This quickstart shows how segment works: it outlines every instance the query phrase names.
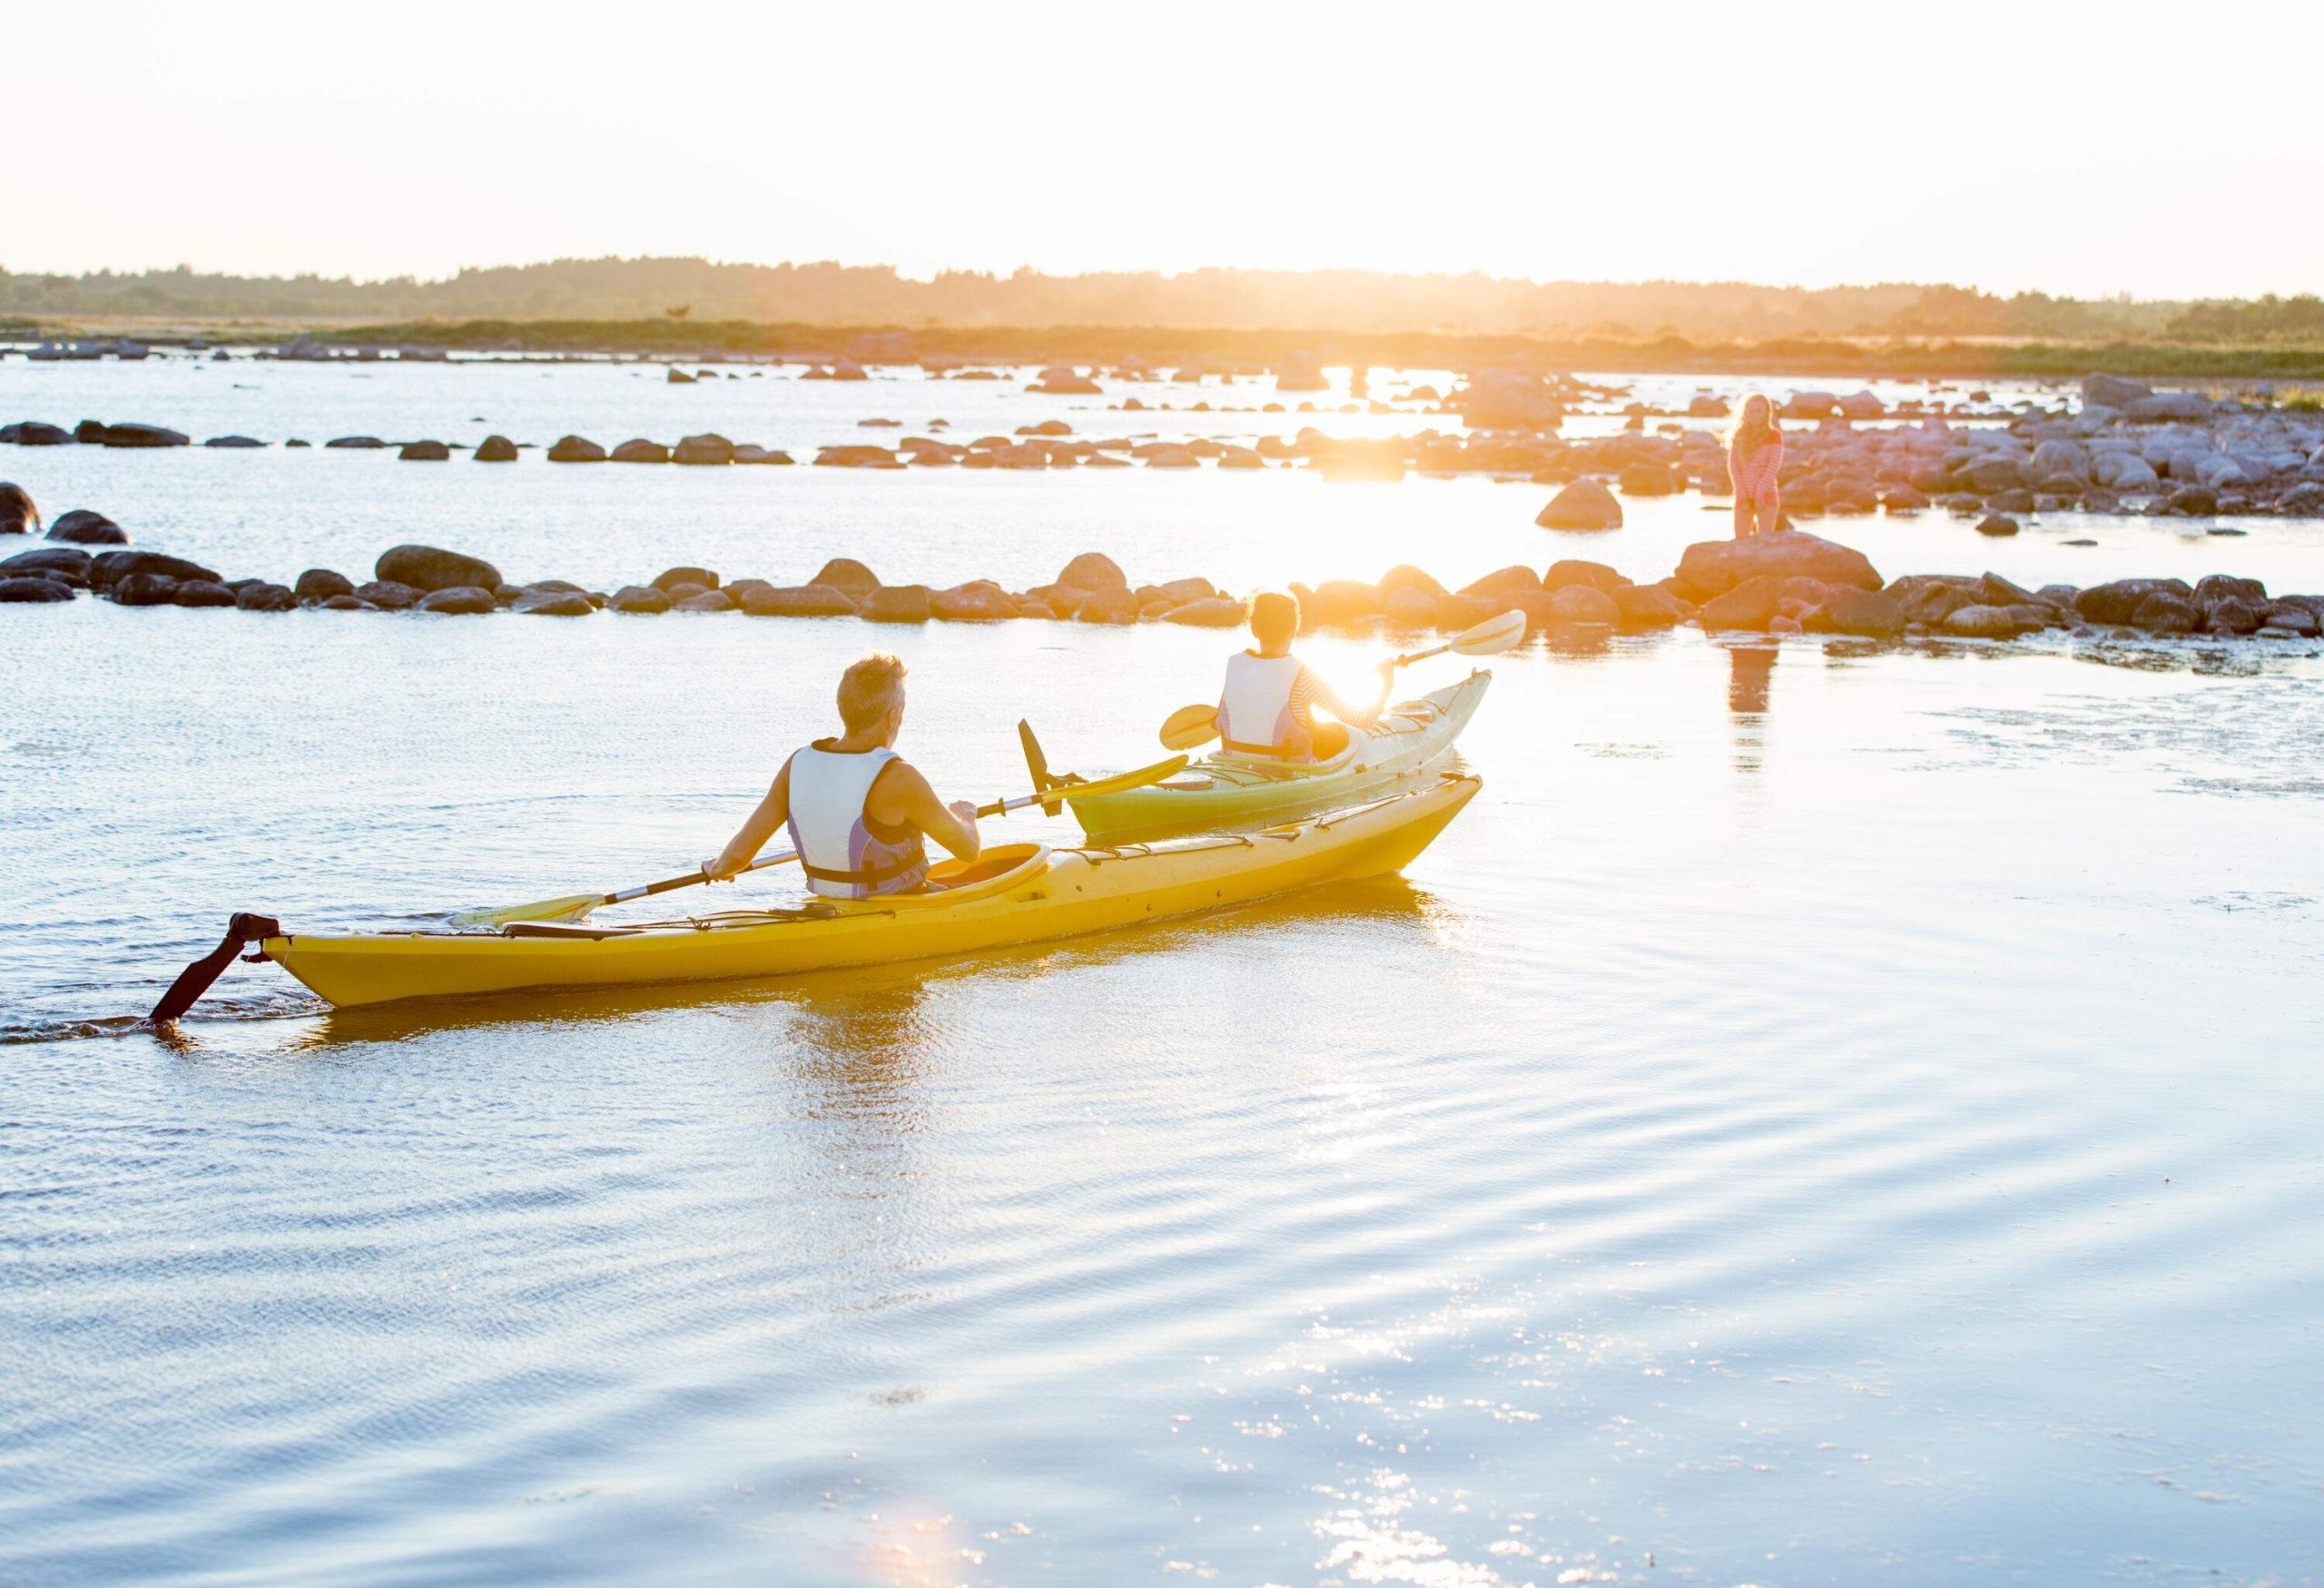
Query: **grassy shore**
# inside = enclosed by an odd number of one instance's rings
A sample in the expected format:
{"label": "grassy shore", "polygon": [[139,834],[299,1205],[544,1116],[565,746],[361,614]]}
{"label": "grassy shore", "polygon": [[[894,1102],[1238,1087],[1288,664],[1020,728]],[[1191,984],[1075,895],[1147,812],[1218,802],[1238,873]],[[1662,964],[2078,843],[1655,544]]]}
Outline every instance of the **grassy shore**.
{"label": "grassy shore", "polygon": [[902,357],[958,362],[1189,365],[1257,371],[1294,353],[1385,368],[1469,370],[1500,366],[1564,371],[1763,373],[1827,377],[2073,378],[2093,370],[2180,380],[2324,380],[2324,347],[2253,346],[2154,340],[2062,341],[1797,337],[1758,340],[1693,340],[1675,336],[1493,336],[1444,333],[1182,329],[1107,325],[1020,327],[842,325],[735,321],[656,320],[497,320],[321,325],[279,323],[0,322],[0,334],[17,338],[134,335],[165,342],[200,336],[224,342],[280,341],[300,332],[335,347],[414,346],[477,350],[639,355],[680,360],[743,354],[829,359],[851,353],[878,362]]}

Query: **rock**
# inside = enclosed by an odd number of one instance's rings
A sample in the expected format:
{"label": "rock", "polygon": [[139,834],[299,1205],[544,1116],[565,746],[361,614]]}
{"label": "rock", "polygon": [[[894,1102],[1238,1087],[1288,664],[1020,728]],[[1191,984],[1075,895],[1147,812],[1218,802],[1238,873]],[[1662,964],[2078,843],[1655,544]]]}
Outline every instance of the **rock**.
{"label": "rock", "polygon": [[1960,473],[1960,478],[1968,488],[1983,494],[1990,495],[2006,490],[2025,488],[2029,482],[2025,467],[2016,459],[2009,458],[1987,458],[1968,465]]}
{"label": "rock", "polygon": [[2024,489],[2012,489],[1996,493],[1991,497],[1988,505],[1994,512],[2008,515],[2028,515],[2037,510],[2038,504],[2031,492]]}
{"label": "rock", "polygon": [[133,607],[171,605],[181,581],[163,574],[153,572],[134,572],[123,576],[111,582],[106,591],[107,597],[119,605]]}
{"label": "rock", "polygon": [[1056,583],[1092,593],[1128,592],[1130,587],[1121,569],[1109,557],[1098,552],[1086,552],[1072,558],[1058,577]]}
{"label": "rock", "polygon": [[635,439],[620,443],[610,453],[610,461],[627,463],[663,464],[670,462],[670,449],[663,444],[645,439]]}
{"label": "rock", "polygon": [[681,465],[696,466],[726,466],[734,461],[734,446],[726,439],[714,432],[682,438],[675,451],[674,461]]}
{"label": "rock", "polygon": [[104,586],[137,574],[153,574],[176,581],[192,579],[211,582],[223,582],[219,573],[187,559],[156,552],[138,550],[117,550],[96,554],[90,566],[89,578],[93,586]]}
{"label": "rock", "polygon": [[2168,590],[2156,590],[2145,596],[2132,613],[2129,621],[2136,628],[2161,635],[2191,634],[2199,626],[2203,616],[2191,601]]}
{"label": "rock", "polygon": [[936,592],[929,600],[930,615],[938,620],[958,622],[1013,620],[1019,616],[1016,600],[1005,588],[991,580],[978,580]]}
{"label": "rock", "polygon": [[262,449],[267,444],[257,439],[238,434],[209,438],[202,444],[207,449]]}
{"label": "rock", "polygon": [[354,584],[344,576],[330,569],[310,568],[302,572],[294,583],[294,593],[301,602],[319,603],[336,596],[352,595]]}
{"label": "rock", "polygon": [[1057,395],[1097,395],[1102,393],[1102,389],[1095,380],[1082,375],[1069,366],[1054,366],[1042,370],[1038,380],[1026,389],[1032,392]]}
{"label": "rock", "polygon": [[1142,605],[1158,598],[1175,605],[1192,600],[1214,597],[1220,594],[1207,579],[1196,577],[1170,581],[1158,586],[1140,587],[1136,593]]}
{"label": "rock", "polygon": [[692,585],[705,590],[714,590],[720,587],[721,580],[717,573],[704,567],[680,565],[665,570],[652,581],[654,587],[666,594],[674,594],[678,585]]}
{"label": "rock", "polygon": [[857,600],[845,590],[822,582],[796,587],[768,587],[748,590],[741,599],[742,609],[748,615],[757,616],[852,616],[858,611]]}
{"label": "rock", "polygon": [[737,609],[735,601],[725,591],[704,589],[675,600],[671,610],[684,613],[712,614],[731,612]]}
{"label": "rock", "polygon": [[1892,486],[1881,493],[1878,504],[1892,515],[1916,513],[1925,510],[1930,505],[1930,498],[1919,490],[1910,486]]}
{"label": "rock", "polygon": [[458,586],[432,590],[419,598],[415,604],[417,610],[448,615],[478,615],[489,614],[497,608],[492,589],[472,586]]}
{"label": "rock", "polygon": [[325,443],[326,449],[383,449],[389,444],[378,438],[368,436],[351,436],[333,439]]}
{"label": "rock", "polygon": [[1141,613],[1134,597],[1127,589],[1091,591],[1074,612],[1075,621],[1086,623],[1121,625],[1136,622]]}
{"label": "rock", "polygon": [[399,454],[399,460],[413,461],[443,461],[450,459],[450,449],[446,444],[437,440],[426,439],[405,444]]}
{"label": "rock", "polygon": [[609,598],[608,607],[617,612],[639,614],[661,614],[668,611],[673,604],[667,594],[655,586],[632,586],[622,587]]}
{"label": "rock", "polygon": [[547,461],[566,463],[584,463],[607,460],[606,449],[595,442],[576,435],[566,435],[551,447],[547,454]]}
{"label": "rock", "polygon": [[1385,604],[1376,587],[1361,581],[1346,579],[1330,579],[1323,582],[1301,598],[1303,618],[1309,627],[1344,625],[1383,613]]}
{"label": "rock", "polygon": [[1391,568],[1376,584],[1384,598],[1393,598],[1398,592],[1413,591],[1425,595],[1433,600],[1440,598],[1446,593],[1444,587],[1432,576],[1413,565],[1405,564]]}
{"label": "rock", "polygon": [[932,616],[931,593],[926,586],[908,585],[897,587],[881,587],[865,594],[858,607],[859,616],[868,621],[888,623],[925,623]]}
{"label": "rock", "polygon": [[2229,635],[2247,635],[2256,632],[2263,622],[2263,614],[2260,608],[2241,599],[2228,597],[2204,607],[2204,626],[2209,633]]}
{"label": "rock", "polygon": [[1651,497],[1679,494],[1684,484],[1675,470],[1664,465],[1653,463],[1634,463],[1621,469],[1619,480],[1620,488],[1624,496]]}
{"label": "rock", "polygon": [[1551,566],[1541,582],[1545,588],[1554,591],[1576,585],[1584,586],[1610,594],[1630,582],[1622,576],[1608,565],[1577,559],[1562,559]]}
{"label": "rock", "polygon": [[280,613],[295,609],[299,603],[293,591],[289,587],[264,581],[255,581],[242,586],[236,593],[235,604],[241,610],[264,613]]}
{"label": "rock", "polygon": [[1748,579],[1759,576],[1805,577],[1835,586],[1876,590],[1884,583],[1868,560],[1857,550],[1799,531],[1758,534],[1744,538],[1696,543],[1688,547],[1671,583],[1674,593],[1685,599],[1699,602],[1728,592]]}
{"label": "rock", "polygon": [[1975,597],[1983,603],[2005,607],[2028,605],[2040,606],[2048,604],[2039,597],[1994,572],[1988,571],[1976,582]]}
{"label": "rock", "polygon": [[1560,625],[1596,625],[1611,626],[1620,620],[1620,613],[1615,598],[1604,590],[1588,585],[1573,584],[1549,592],[1545,616],[1548,622]]}
{"label": "rock", "polygon": [[2127,410],[2133,403],[2153,395],[2151,388],[2138,381],[2109,374],[2095,373],[2083,377],[2081,384],[2081,397],[2084,406],[2098,406],[2119,410]]}
{"label": "rock", "polygon": [[2133,614],[2147,597],[2159,592],[2172,594],[2191,604],[2192,590],[2181,581],[2139,578],[2113,581],[2083,589],[2073,601],[2076,614],[2096,625],[2119,626],[2130,623]]}
{"label": "rock", "polygon": [[2262,632],[2274,631],[2302,637],[2316,637],[2324,627],[2314,615],[2298,608],[2277,607],[2266,618]]}
{"label": "rock", "polygon": [[131,541],[127,532],[107,517],[90,509],[73,509],[59,516],[50,526],[46,538],[51,540],[83,545],[127,545]]}
{"label": "rock", "polygon": [[862,598],[880,587],[880,581],[865,565],[850,558],[842,557],[828,560],[809,583],[809,587],[826,587],[844,592],[860,604]]}
{"label": "rock", "polygon": [[380,579],[369,582],[356,587],[353,594],[377,609],[390,611],[407,610],[415,606],[425,592],[419,588],[396,580]]}
{"label": "rock", "polygon": [[0,534],[28,534],[39,528],[42,521],[30,494],[14,482],[0,482]]}
{"label": "rock", "polygon": [[2220,602],[2232,599],[2256,609],[2265,609],[2270,600],[2264,583],[2259,579],[2218,574],[2202,577],[2194,587],[2192,598],[2197,605],[2207,609]]}
{"label": "rock", "polygon": [[1623,523],[1622,508],[1615,497],[1600,481],[1581,478],[1560,491],[1535,518],[1536,526],[1554,529],[1593,530],[1620,529]]}
{"label": "rock", "polygon": [[2093,477],[2098,484],[2111,490],[2122,491],[2152,490],[2160,488],[2160,478],[2153,467],[2138,454],[2118,451],[2108,451],[2097,454],[2093,462]]}
{"label": "rock", "polygon": [[2213,416],[2214,405],[2211,399],[2200,393],[2187,392],[2171,392],[2148,396],[2128,404],[2125,409],[2127,417],[2134,422],[2183,422],[2208,423]]}
{"label": "rock", "polygon": [[815,459],[815,466],[851,468],[904,468],[893,451],[882,447],[864,444],[823,447]]}
{"label": "rock", "polygon": [[665,384],[692,384],[696,382],[696,377],[674,367],[665,370]]}
{"label": "rock", "polygon": [[237,597],[236,592],[220,582],[198,581],[180,581],[172,595],[172,605],[188,607],[219,607],[235,606]]}
{"label": "rock", "polygon": [[481,558],[423,545],[400,545],[380,555],[373,569],[377,580],[404,585],[422,593],[464,586],[493,590],[504,583],[497,567]]}
{"label": "rock", "polygon": [[787,466],[794,464],[794,460],[787,452],[750,444],[738,444],[734,447],[733,461],[738,465]]}
{"label": "rock", "polygon": [[103,428],[97,440],[105,447],[130,449],[181,447],[190,445],[190,438],[182,433],[155,425],[137,423],[109,424]]}
{"label": "rock", "polygon": [[2016,519],[2003,514],[1987,514],[1975,526],[1978,534],[1994,538],[2013,537],[2020,532],[2020,525]]}
{"label": "rock", "polygon": [[1555,390],[1544,384],[1538,376],[1522,370],[1482,370],[1472,373],[1466,389],[1455,392],[1447,406],[1462,413],[1466,424],[1474,430],[1555,429],[1562,423],[1562,408]]}
{"label": "rock", "polygon": [[61,427],[37,420],[26,420],[10,428],[15,430],[15,443],[25,446],[54,446],[73,444],[74,436]]}
{"label": "rock", "polygon": [[513,610],[519,615],[566,617],[585,617],[593,615],[596,609],[586,593],[531,587],[514,602]]}
{"label": "rock", "polygon": [[69,547],[43,547],[15,554],[0,562],[0,577],[42,577],[84,588],[89,585],[94,559],[90,554]]}
{"label": "rock", "polygon": [[1880,418],[1886,412],[1886,406],[1883,400],[1867,390],[1861,390],[1856,392],[1844,395],[1838,399],[1837,405],[1842,416],[1850,419],[1867,419]]}
{"label": "rock", "polygon": [[1660,586],[1640,586],[1625,584],[1608,592],[1614,603],[1620,623],[1627,628],[1669,628],[1694,616],[1694,607]]}
{"label": "rock", "polygon": [[1838,410],[1838,400],[1836,395],[1828,391],[1810,390],[1797,392],[1783,405],[1782,415],[1787,418],[1811,419],[1822,419],[1832,416]]}
{"label": "rock", "polygon": [[2172,490],[2167,498],[2162,510],[2169,515],[2189,517],[2209,517],[2219,512],[2219,498],[2215,489],[2201,485],[2186,485]]}
{"label": "rock", "polygon": [[1433,626],[1445,631],[1459,631],[1474,626],[1510,609],[1509,602],[1498,595],[1463,593],[1449,594],[1437,602]]}
{"label": "rock", "polygon": [[518,449],[514,442],[505,436],[495,434],[489,436],[478,446],[473,455],[473,460],[482,462],[511,462],[518,459]]}
{"label": "rock", "polygon": [[[1194,626],[1223,628],[1238,627],[1245,620],[1244,603],[1224,597],[1211,597],[1199,598],[1171,607],[1164,616],[1164,620],[1170,623]],[[1413,592],[1399,592],[1400,597]]]}
{"label": "rock", "polygon": [[1973,604],[1957,607],[1943,620],[1942,627],[1947,635],[1957,637],[2004,640],[2014,638],[2022,630],[2022,625],[2009,609],[1981,604]]}
{"label": "rock", "polygon": [[1514,596],[1541,594],[1543,590],[1542,581],[1529,567],[1512,565],[1477,579],[1462,588],[1461,595],[1500,598]]}
{"label": "rock", "polygon": [[2048,439],[2035,446],[2026,470],[2045,489],[2051,489],[2053,482],[2063,480],[2078,489],[2092,481],[2093,461],[2087,450],[2078,443],[2063,439]]}
{"label": "rock", "polygon": [[1781,613],[1785,577],[1764,574],[1754,576],[1702,603],[1698,616],[1705,631],[1726,630],[1766,631],[1771,620]]}
{"label": "rock", "polygon": [[1831,590],[1825,599],[1801,619],[1805,631],[1881,638],[1894,638],[1903,634],[1906,619],[1901,603],[1882,592],[1843,587]]}
{"label": "rock", "polygon": [[25,575],[0,577],[0,604],[28,604],[66,602],[74,598],[74,588],[60,581],[45,577]]}
{"label": "rock", "polygon": [[1389,624],[1406,628],[1428,627],[1433,625],[1441,597],[1416,588],[1406,587],[1386,592],[1384,597],[1384,610]]}

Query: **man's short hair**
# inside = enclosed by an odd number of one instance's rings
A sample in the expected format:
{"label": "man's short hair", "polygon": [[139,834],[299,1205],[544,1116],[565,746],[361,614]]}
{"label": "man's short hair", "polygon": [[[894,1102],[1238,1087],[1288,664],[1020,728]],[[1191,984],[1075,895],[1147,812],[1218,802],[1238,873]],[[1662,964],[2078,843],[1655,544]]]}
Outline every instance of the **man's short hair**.
{"label": "man's short hair", "polygon": [[1264,591],[1251,597],[1247,606],[1248,620],[1254,635],[1264,642],[1286,643],[1299,631],[1302,615],[1296,597],[1285,592]]}
{"label": "man's short hair", "polygon": [[849,666],[842,675],[837,693],[837,704],[843,725],[850,733],[872,727],[902,701],[906,666],[897,656],[881,652],[868,655]]}

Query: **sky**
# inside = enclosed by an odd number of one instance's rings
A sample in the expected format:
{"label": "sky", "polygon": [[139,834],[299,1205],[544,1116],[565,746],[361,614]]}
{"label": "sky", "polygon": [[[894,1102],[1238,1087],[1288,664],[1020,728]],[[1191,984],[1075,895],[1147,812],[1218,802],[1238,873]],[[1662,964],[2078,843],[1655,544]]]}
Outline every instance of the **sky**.
{"label": "sky", "polygon": [[11,160],[0,266],[18,272],[176,266],[250,273],[440,277],[465,266],[621,253],[978,269],[1361,268],[1564,280],[1738,280],[1780,284],[1930,281],[2085,296],[2245,296],[2324,287],[2324,156],[2310,76],[2324,23],[2308,5],[1889,4],[1384,5],[1182,0],[1153,6],[492,4],[412,0],[390,8],[121,0],[104,6],[23,5],[9,21]]}

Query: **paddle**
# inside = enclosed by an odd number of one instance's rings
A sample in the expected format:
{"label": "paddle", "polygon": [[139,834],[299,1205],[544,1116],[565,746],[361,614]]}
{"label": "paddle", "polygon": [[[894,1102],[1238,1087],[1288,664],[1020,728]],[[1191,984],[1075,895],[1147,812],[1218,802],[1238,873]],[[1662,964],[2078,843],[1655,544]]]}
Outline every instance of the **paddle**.
{"label": "paddle", "polygon": [[[503,926],[527,922],[579,922],[596,909],[706,883],[711,879],[699,869],[692,873],[612,893],[577,894],[498,909],[463,912],[450,917],[456,926]],[[1142,786],[1173,777],[1187,764],[1187,757],[1177,755],[1145,767],[1093,782],[1071,784],[1077,793],[1108,794]],[[1055,794],[1046,790],[1032,794],[1001,799],[977,808],[980,818],[1039,805],[1046,809],[1055,801]],[[794,862],[800,858],[796,851],[786,851],[754,862],[734,874],[738,875]],[[1060,781],[1051,776],[1052,787]]]}
{"label": "paddle", "polygon": [[[1402,667],[1449,652],[1470,656],[1492,655],[1508,650],[1523,640],[1529,622],[1525,612],[1512,608],[1467,629],[1433,648],[1393,657],[1391,666]],[[1216,707],[1192,704],[1171,713],[1159,732],[1161,746],[1173,751],[1189,750],[1216,737]]]}

